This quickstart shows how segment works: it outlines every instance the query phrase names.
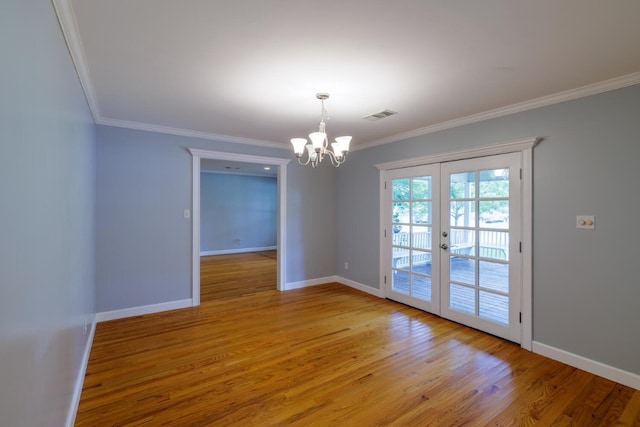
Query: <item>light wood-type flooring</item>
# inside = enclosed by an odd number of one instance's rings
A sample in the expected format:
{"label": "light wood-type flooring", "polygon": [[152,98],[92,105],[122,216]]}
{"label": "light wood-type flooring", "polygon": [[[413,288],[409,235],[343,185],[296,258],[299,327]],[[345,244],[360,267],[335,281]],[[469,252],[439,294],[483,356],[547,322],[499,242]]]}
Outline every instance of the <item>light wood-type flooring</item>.
{"label": "light wood-type flooring", "polygon": [[640,426],[640,392],[524,350],[520,346],[397,303],[382,299],[334,283],[283,292],[275,291],[275,277],[272,288],[240,293],[241,280],[231,282],[234,292],[216,291],[223,298],[202,298],[202,306],[100,323],[96,332],[76,421],[77,426],[511,426]]}
{"label": "light wood-type flooring", "polygon": [[214,300],[245,295],[263,291],[276,289],[276,266],[277,250],[235,254],[208,256],[201,257],[200,273],[201,303]]}

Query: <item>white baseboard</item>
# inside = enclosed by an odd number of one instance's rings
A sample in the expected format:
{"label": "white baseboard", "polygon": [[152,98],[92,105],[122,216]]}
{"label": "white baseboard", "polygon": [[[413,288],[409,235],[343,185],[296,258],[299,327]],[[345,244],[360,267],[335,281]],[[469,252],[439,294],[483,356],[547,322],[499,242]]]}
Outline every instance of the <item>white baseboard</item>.
{"label": "white baseboard", "polygon": [[284,291],[289,290],[296,289],[323,284],[335,282],[338,282],[338,276],[327,276],[329,277],[318,278],[295,282],[290,282],[285,284],[282,290]]}
{"label": "white baseboard", "polygon": [[181,300],[169,302],[149,305],[129,308],[99,313],[96,314],[96,322],[101,322],[135,316],[160,312],[184,308],[192,307],[192,299]]}
{"label": "white baseboard", "polygon": [[640,390],[640,375],[629,372],[571,353],[539,342],[533,341],[532,350],[536,353],[564,363],[602,377],[635,389]]}
{"label": "white baseboard", "polygon": [[287,283],[283,289],[283,291],[318,285],[323,284],[336,282],[363,292],[382,298],[384,297],[382,291],[349,279],[344,278],[340,276],[329,276],[321,278],[311,279],[303,281]]}
{"label": "white baseboard", "polygon": [[373,295],[380,298],[384,298],[382,290],[365,285],[342,277],[338,276],[336,281],[342,284],[363,292]]}
{"label": "white baseboard", "polygon": [[66,423],[66,427],[74,427],[76,415],[78,409],[87,368],[95,332],[96,326],[96,316],[93,314],[88,336],[86,340],[85,347],[80,365],[80,371],[77,376],[67,416]]}
{"label": "white baseboard", "polygon": [[267,247],[244,248],[236,249],[231,249],[211,251],[201,251],[200,256],[220,255],[227,254],[247,253],[250,252],[258,252],[272,250],[277,250],[277,246],[269,246]]}

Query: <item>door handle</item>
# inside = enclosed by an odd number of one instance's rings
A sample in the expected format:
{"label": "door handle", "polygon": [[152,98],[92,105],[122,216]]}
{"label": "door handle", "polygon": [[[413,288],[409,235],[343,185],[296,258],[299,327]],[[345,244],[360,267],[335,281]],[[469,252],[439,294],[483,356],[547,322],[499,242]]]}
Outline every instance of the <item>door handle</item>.
{"label": "door handle", "polygon": [[447,244],[446,243],[442,243],[440,246],[441,249],[446,250],[449,248]]}

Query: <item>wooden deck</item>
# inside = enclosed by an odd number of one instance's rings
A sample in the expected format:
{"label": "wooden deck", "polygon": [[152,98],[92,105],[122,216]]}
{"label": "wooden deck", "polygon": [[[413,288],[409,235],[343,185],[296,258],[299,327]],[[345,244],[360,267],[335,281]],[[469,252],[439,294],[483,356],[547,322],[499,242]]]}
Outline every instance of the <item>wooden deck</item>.
{"label": "wooden deck", "polygon": [[[474,285],[476,277],[476,266],[473,260],[456,256],[451,262],[451,280],[461,284],[451,286],[450,290],[449,307],[462,312],[473,314],[492,321],[503,324],[508,324],[509,306],[508,296],[502,295],[508,293],[508,265],[495,262],[480,260],[478,266],[479,282],[482,289],[474,289],[463,284]],[[411,295],[431,302],[431,279],[414,274],[414,281],[418,278],[418,284],[414,283],[411,290]],[[409,294],[409,273],[399,270],[394,270],[392,277],[393,289],[402,293]],[[412,267],[414,272],[430,276],[432,266],[430,262],[422,262]],[[476,292],[479,293],[479,303],[476,308]]]}
{"label": "wooden deck", "polygon": [[80,426],[433,426],[640,426],[640,392],[526,351],[513,344],[392,301],[380,299],[335,283],[285,292],[266,290],[209,300],[197,307],[100,323],[97,328],[75,425]]}

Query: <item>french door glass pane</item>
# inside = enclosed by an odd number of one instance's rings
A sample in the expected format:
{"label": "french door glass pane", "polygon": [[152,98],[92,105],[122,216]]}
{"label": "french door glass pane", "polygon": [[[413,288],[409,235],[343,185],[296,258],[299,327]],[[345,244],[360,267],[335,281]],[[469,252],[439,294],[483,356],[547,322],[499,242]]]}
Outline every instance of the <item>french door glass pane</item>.
{"label": "french door glass pane", "polygon": [[476,260],[462,257],[452,256],[450,258],[450,279],[451,281],[475,286],[476,280],[476,274],[475,261]]}
{"label": "french door glass pane", "polygon": [[399,247],[393,247],[392,250],[393,264],[393,268],[404,269],[408,270],[410,265],[409,262],[409,250]]}
{"label": "french door glass pane", "polygon": [[455,226],[468,227],[474,227],[476,223],[475,219],[476,215],[476,205],[475,201],[452,201],[450,204],[450,226],[455,227]]}
{"label": "french door glass pane", "polygon": [[393,210],[392,215],[392,220],[394,224],[409,223],[409,209],[410,203],[406,202],[394,202],[392,206]]}
{"label": "french door glass pane", "polygon": [[479,230],[479,240],[480,244],[479,249],[479,257],[486,258],[508,261],[509,247],[509,235],[508,231]]}
{"label": "french door glass pane", "polygon": [[[400,246],[409,247],[409,235],[406,233],[402,233],[400,232],[402,228],[401,226],[397,226],[398,230],[398,231],[394,230],[392,236],[392,245],[396,246]],[[395,257],[396,256],[394,252],[394,259]]]}
{"label": "french door glass pane", "polygon": [[432,243],[431,227],[427,226],[412,226],[411,228],[412,232],[411,237],[411,245],[413,248],[430,250],[432,247]]}
{"label": "french door glass pane", "polygon": [[406,271],[398,270],[394,270],[392,276],[392,289],[397,292],[400,292],[405,294],[409,294],[409,273]]}
{"label": "french door glass pane", "polygon": [[431,301],[432,285],[431,277],[418,274],[414,274],[412,277],[412,290],[414,295],[424,300]]}
{"label": "french door glass pane", "polygon": [[451,228],[450,233],[449,244],[451,253],[459,255],[475,256],[476,236],[476,230]]}
{"label": "french door glass pane", "polygon": [[411,256],[412,260],[411,271],[426,274],[431,274],[431,252],[421,251],[415,250],[411,250]]}
{"label": "french door glass pane", "polygon": [[509,300],[508,296],[501,295],[489,292],[481,291],[479,293],[479,316],[502,324],[508,325],[509,317]]}
{"label": "french door glass pane", "polygon": [[507,229],[509,225],[509,204],[508,200],[484,200],[479,202],[480,220],[480,227],[489,228],[502,228]]}
{"label": "french door glass pane", "polygon": [[431,202],[412,202],[412,222],[422,224],[431,224]]}
{"label": "french door glass pane", "polygon": [[463,173],[450,174],[450,195],[451,199],[470,198],[475,198],[475,172],[463,172]]}
{"label": "french door glass pane", "polygon": [[503,169],[485,170],[479,171],[479,198],[509,198],[509,168]]}
{"label": "french door glass pane", "polygon": [[397,179],[393,180],[392,199],[395,200],[409,200],[409,183],[411,181],[407,178],[403,179]]}
{"label": "french door glass pane", "polygon": [[415,177],[411,179],[412,183],[412,199],[431,199],[431,186],[432,180],[430,176],[426,176],[424,177]]}
{"label": "french door glass pane", "polygon": [[482,288],[489,289],[501,292],[508,293],[509,289],[509,264],[481,261],[479,261],[479,286]]}
{"label": "french door glass pane", "polygon": [[450,285],[449,303],[449,307],[453,309],[475,315],[476,311],[475,304],[476,298],[474,289],[469,287],[453,284]]}

